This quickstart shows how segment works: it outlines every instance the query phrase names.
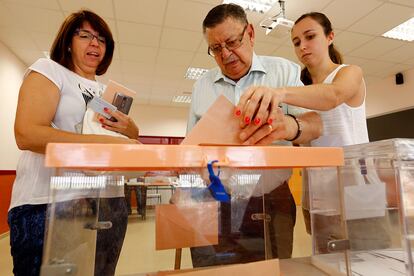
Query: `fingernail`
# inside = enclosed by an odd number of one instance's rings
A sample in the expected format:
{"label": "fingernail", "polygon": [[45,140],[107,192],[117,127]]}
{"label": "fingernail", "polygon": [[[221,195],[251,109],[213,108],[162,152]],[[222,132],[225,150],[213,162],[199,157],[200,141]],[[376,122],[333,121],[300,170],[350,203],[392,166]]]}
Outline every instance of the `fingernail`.
{"label": "fingernail", "polygon": [[261,121],[261,119],[259,118],[255,118],[254,120],[254,124],[257,125],[259,125]]}
{"label": "fingernail", "polygon": [[110,110],[106,107],[104,107],[104,111],[106,112]]}
{"label": "fingernail", "polygon": [[102,124],[104,121],[104,119],[103,118],[99,118],[99,120]]}
{"label": "fingernail", "polygon": [[245,136],[247,136],[245,132],[241,132],[240,134],[240,138],[243,142],[247,137]]}
{"label": "fingernail", "polygon": [[245,117],[244,121],[245,121],[246,124],[249,124],[250,122],[250,117]]}
{"label": "fingernail", "polygon": [[271,125],[273,121],[270,117],[267,122],[270,126]]}
{"label": "fingernail", "polygon": [[242,144],[246,146],[247,146],[251,145],[251,141],[249,140],[246,141]]}
{"label": "fingernail", "polygon": [[237,109],[236,108],[235,114],[237,117],[241,115],[241,110]]}
{"label": "fingernail", "polygon": [[102,128],[105,128],[105,125],[101,125]]}

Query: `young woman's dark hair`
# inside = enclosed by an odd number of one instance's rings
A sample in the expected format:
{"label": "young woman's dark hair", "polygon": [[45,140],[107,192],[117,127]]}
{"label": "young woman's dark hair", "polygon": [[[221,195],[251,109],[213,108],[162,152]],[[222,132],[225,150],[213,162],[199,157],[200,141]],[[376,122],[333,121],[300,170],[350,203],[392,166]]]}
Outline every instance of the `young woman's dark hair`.
{"label": "young woman's dark hair", "polygon": [[94,30],[98,32],[100,36],[105,37],[105,42],[106,48],[105,55],[102,61],[99,65],[96,71],[96,75],[101,75],[106,72],[112,60],[114,48],[114,42],[112,34],[106,22],[99,16],[92,11],[84,10],[80,10],[80,11],[70,14],[62,24],[54,41],[50,51],[50,56],[52,60],[73,71],[73,64],[70,49],[72,38],[76,31],[76,30],[80,28],[84,22],[88,22]]}
{"label": "young woman's dark hair", "polygon": [[[316,21],[317,22],[323,27],[324,33],[327,36],[333,31],[332,26],[330,21],[325,14],[317,12],[312,12],[301,15],[295,22],[295,25],[301,21],[302,20],[309,17]],[[329,47],[329,55],[332,61],[337,64],[342,64],[343,62],[342,56],[332,43]],[[301,72],[301,78],[302,82],[306,85],[308,85],[312,84],[312,80],[309,72],[307,68],[305,67]]]}
{"label": "young woman's dark hair", "polygon": [[247,17],[245,12],[241,6],[234,4],[221,4],[211,9],[203,21],[203,33],[205,33],[207,28],[213,28],[217,25],[225,21],[229,17],[233,18],[247,25],[248,23]]}

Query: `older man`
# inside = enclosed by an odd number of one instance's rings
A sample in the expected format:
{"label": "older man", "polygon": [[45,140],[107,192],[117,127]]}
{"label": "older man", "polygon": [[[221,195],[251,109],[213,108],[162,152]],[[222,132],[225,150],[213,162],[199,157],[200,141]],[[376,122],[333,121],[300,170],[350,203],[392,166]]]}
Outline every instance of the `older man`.
{"label": "older man", "polygon": [[[208,45],[208,54],[214,58],[218,66],[205,74],[195,84],[193,90],[191,108],[188,121],[187,132],[193,127],[219,95],[223,95],[236,105],[244,91],[252,85],[257,85],[274,87],[293,86],[302,86],[300,79],[300,66],[283,58],[275,57],[257,56],[254,52],[254,44],[255,34],[253,26],[249,24],[245,12],[240,6],[233,4],[223,4],[215,7],[209,12],[203,22],[203,32]],[[256,232],[259,238],[263,233],[263,221],[252,220],[253,214],[263,212],[262,195],[264,195],[266,205],[264,211],[270,219],[268,224],[270,236],[272,256],[280,258],[289,258],[292,252],[293,232],[296,215],[296,207],[288,186],[287,181],[290,176],[290,171],[283,170],[273,177],[268,175],[260,180],[261,187],[254,193],[247,206],[243,221],[238,233],[224,233],[227,222],[231,221],[229,208],[234,208],[222,204],[221,237],[219,246],[192,249],[193,266],[216,265],[226,263],[254,261],[265,257],[254,253],[249,248],[243,240],[246,235],[250,237]],[[318,137],[321,130],[321,122],[319,116],[314,112],[307,112],[295,107],[283,104],[278,117],[274,120],[265,122],[247,117],[243,119],[242,127],[253,124],[257,129],[257,134],[246,138],[246,133],[240,132],[240,138],[250,144],[255,143],[268,144],[277,141],[287,144],[293,142],[297,144],[306,143]],[[242,115],[240,111],[236,111],[235,117]],[[261,139],[251,140],[253,136]],[[223,236],[231,239],[226,240]],[[226,224],[226,215],[228,219]]]}

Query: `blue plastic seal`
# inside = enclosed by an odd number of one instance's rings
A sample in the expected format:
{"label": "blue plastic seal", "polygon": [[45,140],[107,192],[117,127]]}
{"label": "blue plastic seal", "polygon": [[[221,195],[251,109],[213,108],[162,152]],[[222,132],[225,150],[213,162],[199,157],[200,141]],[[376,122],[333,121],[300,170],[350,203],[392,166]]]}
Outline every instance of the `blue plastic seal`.
{"label": "blue plastic seal", "polygon": [[208,187],[212,195],[217,201],[224,202],[230,202],[230,195],[226,192],[224,187],[219,177],[220,173],[220,166],[218,169],[218,174],[216,175],[214,174],[213,165],[214,163],[218,162],[218,160],[214,160],[209,162],[207,166],[209,174],[210,183]]}

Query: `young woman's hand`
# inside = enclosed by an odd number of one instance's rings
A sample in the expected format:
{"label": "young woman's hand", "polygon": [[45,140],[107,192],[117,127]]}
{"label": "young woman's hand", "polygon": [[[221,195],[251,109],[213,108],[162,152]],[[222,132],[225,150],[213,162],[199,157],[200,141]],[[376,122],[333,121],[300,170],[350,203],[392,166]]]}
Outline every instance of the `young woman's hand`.
{"label": "young woman's hand", "polygon": [[[284,115],[281,108],[277,108],[275,114],[274,119],[269,120],[260,124],[251,123],[251,124],[245,126],[240,132],[239,137],[242,141],[244,141],[243,145],[269,145],[278,140],[284,140],[289,139],[294,136],[297,130],[296,127],[296,123],[291,121],[293,120],[289,117]],[[263,115],[268,116],[268,112]]]}
{"label": "young woman's hand", "polygon": [[284,89],[282,88],[277,89],[268,87],[260,86],[252,86],[243,93],[237,106],[236,107],[236,116],[240,116],[240,126],[243,128],[251,124],[260,125],[266,122],[273,122],[278,120],[278,111],[280,103],[284,100]]}

